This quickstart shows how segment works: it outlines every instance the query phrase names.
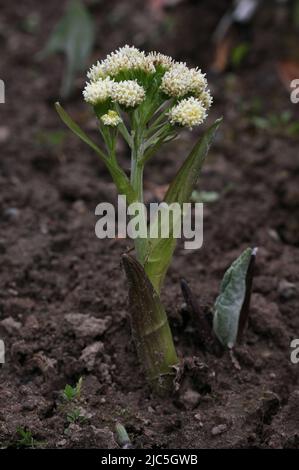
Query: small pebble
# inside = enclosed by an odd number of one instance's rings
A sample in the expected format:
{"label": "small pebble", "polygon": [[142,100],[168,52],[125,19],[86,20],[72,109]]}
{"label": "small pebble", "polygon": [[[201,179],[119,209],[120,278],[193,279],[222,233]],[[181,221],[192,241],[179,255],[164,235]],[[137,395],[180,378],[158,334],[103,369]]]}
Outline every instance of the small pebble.
{"label": "small pebble", "polygon": [[18,333],[22,326],[23,325],[19,322],[15,321],[12,317],[8,317],[0,322],[1,326],[10,334],[12,335],[16,333]]}
{"label": "small pebble", "polygon": [[184,393],[182,397],[182,401],[186,408],[190,409],[194,409],[199,403],[201,396],[197,391],[190,389]]}
{"label": "small pebble", "polygon": [[86,213],[87,212],[87,208],[85,202],[81,200],[78,200],[74,202],[72,207],[77,213],[82,214]]}
{"label": "small pebble", "polygon": [[7,208],[3,211],[3,215],[5,219],[6,220],[15,220],[19,218],[20,213],[19,209],[12,207],[11,208]]}
{"label": "small pebble", "polygon": [[0,143],[4,143],[5,142],[9,139],[10,135],[10,130],[9,128],[5,126],[1,126],[0,129]]}
{"label": "small pebble", "polygon": [[59,446],[63,447],[67,444],[67,440],[65,439],[63,439],[57,442],[58,447]]}
{"label": "small pebble", "polygon": [[227,425],[225,424],[221,424],[212,428],[211,433],[214,436],[219,435],[225,432],[226,432],[227,428]]}

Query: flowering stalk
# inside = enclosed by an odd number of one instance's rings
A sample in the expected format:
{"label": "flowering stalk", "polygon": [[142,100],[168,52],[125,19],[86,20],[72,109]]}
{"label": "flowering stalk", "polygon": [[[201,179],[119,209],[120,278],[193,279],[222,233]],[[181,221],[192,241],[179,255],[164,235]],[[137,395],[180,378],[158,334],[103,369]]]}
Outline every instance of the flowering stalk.
{"label": "flowering stalk", "polygon": [[[67,114],[60,105],[56,103],[56,108],[62,119],[75,134],[96,151],[108,169],[119,193],[126,196],[128,204],[136,202],[143,203],[143,176],[144,166],[160,148],[164,144],[175,138],[183,128],[192,128],[201,124],[205,119],[212,100],[205,76],[198,68],[188,68],[185,63],[179,63],[164,55],[157,53],[146,54],[133,47],[125,46],[107,56],[104,60],[92,66],[87,75],[88,79],[83,94],[85,101],[93,107],[105,147],[101,148],[92,141]],[[134,240],[137,260],[127,256],[123,258],[125,270],[129,281],[132,329],[139,356],[151,384],[160,393],[171,390],[175,368],[178,362],[166,314],[159,297],[164,278],[172,257],[176,242],[174,231],[175,222],[171,222],[169,238],[164,239],[158,230],[158,238],[151,238],[149,231],[146,237]],[[178,203],[181,207],[189,200],[212,139],[219,124],[219,119],[195,146],[170,185],[164,201],[169,204]],[[121,135],[131,150],[131,170],[129,179],[118,163],[116,152],[116,141]],[[141,223],[147,231],[145,214],[141,213]],[[159,218],[156,218],[157,229],[161,228]]]}

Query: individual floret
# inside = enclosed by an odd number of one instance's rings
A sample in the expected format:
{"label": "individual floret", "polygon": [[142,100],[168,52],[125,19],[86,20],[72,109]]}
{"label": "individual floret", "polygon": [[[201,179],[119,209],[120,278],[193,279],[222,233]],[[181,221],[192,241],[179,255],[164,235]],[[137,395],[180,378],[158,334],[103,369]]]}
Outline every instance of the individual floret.
{"label": "individual floret", "polygon": [[206,82],[205,75],[199,70],[194,68],[190,69],[183,63],[175,63],[164,75],[162,79],[161,86],[161,90],[167,95],[171,97],[180,98],[190,93],[198,94],[203,91],[206,86]]}
{"label": "individual floret", "polygon": [[89,104],[94,105],[105,102],[107,100],[111,97],[112,90],[114,85],[114,81],[109,78],[104,79],[99,79],[94,82],[87,83],[83,91],[84,98]]}
{"label": "individual floret", "polygon": [[154,51],[149,53],[148,58],[153,64],[155,67],[160,66],[164,69],[167,70],[169,70],[174,63],[173,59],[169,56],[159,53]]}
{"label": "individual floret", "polygon": [[211,95],[210,90],[206,89],[207,90],[202,91],[197,97],[199,101],[201,101],[206,110],[209,110],[213,102],[213,98]]}
{"label": "individual floret", "polygon": [[101,120],[105,126],[115,127],[119,125],[122,121],[121,117],[119,116],[117,112],[113,110],[109,110],[107,113],[101,116]]}
{"label": "individual floret", "polygon": [[126,81],[117,82],[114,84],[112,92],[112,100],[128,108],[132,108],[137,106],[144,100],[145,96],[145,91],[143,87],[138,84],[136,80],[124,80]]}
{"label": "individual floret", "polygon": [[198,99],[191,97],[181,101],[169,111],[168,115],[169,117],[170,123],[174,125],[177,124],[181,126],[185,126],[191,129],[196,126],[202,123],[205,119],[207,115],[206,110],[202,103]]}

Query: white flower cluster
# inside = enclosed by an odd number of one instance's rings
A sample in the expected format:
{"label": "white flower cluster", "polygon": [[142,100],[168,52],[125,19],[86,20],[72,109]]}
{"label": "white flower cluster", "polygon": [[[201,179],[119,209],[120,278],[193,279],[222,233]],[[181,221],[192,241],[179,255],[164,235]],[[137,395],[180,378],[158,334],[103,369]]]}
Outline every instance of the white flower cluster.
{"label": "white flower cluster", "polygon": [[170,68],[163,76],[161,85],[161,89],[167,96],[179,98],[191,93],[197,96],[204,91],[207,85],[206,79],[204,74],[199,70],[194,68],[190,69],[183,63],[176,63],[170,67]]}
{"label": "white flower cluster", "polygon": [[86,84],[83,94],[85,101],[92,105],[96,105],[104,102],[110,99],[126,107],[134,107],[140,104],[143,100],[145,96],[145,91],[143,87],[138,84],[136,80],[129,80],[118,82],[116,82],[108,77],[104,79],[101,78],[94,82],[90,82]]}
{"label": "white flower cluster", "polygon": [[112,91],[111,96],[113,101],[118,103],[126,107],[134,107],[140,104],[144,100],[145,96],[145,91],[143,87],[138,84],[136,80],[126,80],[119,82],[115,82]]}
{"label": "white flower cluster", "polygon": [[154,51],[149,53],[148,58],[152,64],[156,67],[157,66],[162,66],[165,70],[169,70],[170,68],[174,63],[173,59],[169,56],[159,53]]}
{"label": "white flower cluster", "polygon": [[[135,48],[127,45],[111,53],[103,60],[92,66],[87,75],[90,81],[86,85],[83,93],[85,100],[93,106],[110,100],[126,108],[133,108],[139,105],[146,97],[146,91],[148,79],[137,73],[143,71],[153,76],[158,70],[162,77],[157,88],[167,97],[176,99],[177,103],[168,114],[171,124],[177,124],[191,128],[196,125],[201,124],[205,118],[213,100],[207,86],[206,76],[197,68],[188,68],[185,63],[175,62],[171,57],[155,52],[147,54]],[[108,114],[102,117],[102,121],[111,122],[108,118]],[[109,126],[118,124],[105,124]]]}
{"label": "white flower cluster", "polygon": [[121,117],[119,116],[117,112],[113,110],[109,110],[107,113],[101,116],[101,120],[105,126],[109,126],[114,127],[118,126],[122,121]]}
{"label": "white flower cluster", "polygon": [[92,105],[95,105],[107,101],[111,97],[112,91],[114,85],[114,81],[109,78],[99,79],[94,82],[87,83],[84,90],[83,89],[83,94],[85,101]]}
{"label": "white flower cluster", "polygon": [[203,105],[206,109],[207,110],[209,110],[213,102],[213,98],[211,95],[209,90],[207,89],[206,89],[199,94],[197,98],[201,101]]}
{"label": "white flower cluster", "polygon": [[[185,126],[191,129],[195,126],[202,124],[207,116],[207,111],[211,106],[213,99],[207,87],[207,81],[204,74],[198,68],[193,68],[189,69],[184,63],[174,63],[162,78],[161,89],[164,93],[170,97],[182,99],[171,109],[168,114],[169,120],[172,125],[176,125]],[[191,95],[189,98],[183,98],[187,95]]]}
{"label": "white flower cluster", "polygon": [[146,72],[155,73],[155,68],[153,62],[143,51],[140,51],[136,48],[127,45],[110,54],[102,62],[98,61],[96,65],[93,65],[86,75],[92,81],[108,76],[115,77],[119,72],[129,70],[142,70]]}
{"label": "white flower cluster", "polygon": [[205,119],[207,115],[206,110],[201,101],[194,97],[190,97],[182,100],[175,106],[170,110],[168,114],[169,118],[171,124],[175,125],[176,124],[187,127],[191,129],[196,126],[202,123]]}

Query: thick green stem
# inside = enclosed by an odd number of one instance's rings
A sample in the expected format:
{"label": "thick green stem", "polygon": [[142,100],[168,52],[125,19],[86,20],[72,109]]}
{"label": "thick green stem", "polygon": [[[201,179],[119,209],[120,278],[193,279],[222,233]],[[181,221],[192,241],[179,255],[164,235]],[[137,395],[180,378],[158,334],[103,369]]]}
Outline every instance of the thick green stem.
{"label": "thick green stem", "polygon": [[134,159],[132,155],[131,168],[131,183],[132,187],[133,187],[138,199],[138,202],[143,202],[143,170],[144,168],[142,162],[138,160],[138,156]]}
{"label": "thick green stem", "polygon": [[[139,358],[151,386],[160,395],[169,395],[173,389],[173,384],[176,373],[175,366],[179,363],[176,353],[171,332],[166,313],[158,295],[146,275],[143,267],[145,263],[148,238],[136,238],[135,245],[137,260],[128,255],[123,255],[123,263],[129,283],[129,296],[132,333]],[[144,139],[144,131],[138,124],[133,126],[132,139],[131,174],[130,182],[138,202],[143,203]],[[142,222],[146,227],[145,211],[138,215],[144,218]]]}
{"label": "thick green stem", "polygon": [[[137,202],[143,203],[143,174],[144,168],[142,148],[143,133],[141,128],[136,131],[134,131],[134,136],[132,148],[131,161],[131,185],[137,197]],[[145,261],[145,257],[147,245],[147,238],[138,237],[134,241],[137,257],[138,261],[143,265]],[[146,216],[144,210],[139,215],[143,225],[146,226]]]}
{"label": "thick green stem", "polygon": [[129,283],[129,297],[131,316],[131,324],[133,337],[141,364],[142,364],[149,382],[154,390],[160,395],[168,395],[173,391],[176,372],[175,368],[178,364],[178,360],[173,341],[172,335],[166,313],[159,297],[145,273],[144,269],[138,261],[128,254],[122,256],[125,270]]}

